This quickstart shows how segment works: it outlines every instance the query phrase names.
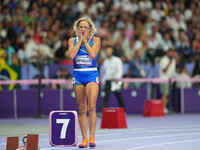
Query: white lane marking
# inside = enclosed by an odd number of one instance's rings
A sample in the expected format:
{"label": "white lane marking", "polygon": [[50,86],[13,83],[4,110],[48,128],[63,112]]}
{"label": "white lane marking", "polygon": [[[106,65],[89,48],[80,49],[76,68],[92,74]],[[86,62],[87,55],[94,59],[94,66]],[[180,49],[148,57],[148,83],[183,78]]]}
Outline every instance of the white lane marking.
{"label": "white lane marking", "polygon": [[[181,127],[173,126],[169,126],[155,127],[151,128],[151,127],[146,128],[148,127],[144,128],[135,128],[119,129],[98,129],[97,132],[100,133],[104,133],[104,132],[108,133],[112,132],[114,133],[124,131],[129,131],[127,132],[131,131],[135,131],[148,130],[146,131],[152,130],[152,132],[155,128],[156,130],[159,129],[187,129],[185,128],[189,129],[200,128],[200,125],[186,125],[182,126],[181,124]],[[40,136],[44,136],[43,135],[45,136],[49,134],[46,133],[43,133],[39,134],[38,132],[39,131],[35,132],[33,132],[37,134],[37,132]],[[19,131],[20,132],[15,132],[15,135],[20,135],[23,133]],[[7,137],[5,136],[0,136],[3,137]]]}
{"label": "white lane marking", "polygon": [[151,128],[151,127],[146,128],[148,127],[144,128],[138,128],[124,129],[100,129],[100,132],[107,132],[111,130],[115,132],[128,131],[136,131],[145,130],[160,129],[175,129],[173,128],[182,129],[189,128],[193,128],[197,127],[200,128],[200,125],[188,125],[182,126],[181,124],[181,127],[173,126],[167,126],[159,127],[155,127]]}
{"label": "white lane marking", "polygon": [[178,144],[182,143],[191,142],[200,142],[200,139],[196,139],[194,140],[180,140],[172,142],[168,142],[156,144],[147,145],[143,146],[137,146],[134,148],[130,148],[125,150],[134,150],[147,148],[159,146],[168,145]]}
{"label": "white lane marking", "polygon": [[136,137],[132,137],[120,138],[109,140],[102,140],[97,143],[99,143],[114,142],[131,140],[136,140],[147,139],[162,138],[167,138],[176,137],[188,135],[200,135],[200,133],[196,132],[198,133],[189,133],[185,134],[187,133],[175,134],[163,135],[159,136],[161,135],[149,136]]}

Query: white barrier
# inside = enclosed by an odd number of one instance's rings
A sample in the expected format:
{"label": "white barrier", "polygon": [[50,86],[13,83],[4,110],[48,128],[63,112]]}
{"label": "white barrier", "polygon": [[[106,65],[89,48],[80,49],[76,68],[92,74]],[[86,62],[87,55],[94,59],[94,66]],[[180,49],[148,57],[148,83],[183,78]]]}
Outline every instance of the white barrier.
{"label": "white barrier", "polygon": [[[172,78],[169,80],[170,79],[154,78],[122,78],[121,81],[129,83],[143,82],[152,83],[166,83],[170,81],[173,82],[200,82],[200,78],[192,78],[188,79],[182,78]],[[29,80],[0,80],[0,85],[19,84],[22,85],[34,85],[39,84],[39,80],[37,79],[31,79]],[[71,84],[72,82],[72,80],[71,79],[67,80],[63,79],[42,79],[41,82],[41,84]]]}

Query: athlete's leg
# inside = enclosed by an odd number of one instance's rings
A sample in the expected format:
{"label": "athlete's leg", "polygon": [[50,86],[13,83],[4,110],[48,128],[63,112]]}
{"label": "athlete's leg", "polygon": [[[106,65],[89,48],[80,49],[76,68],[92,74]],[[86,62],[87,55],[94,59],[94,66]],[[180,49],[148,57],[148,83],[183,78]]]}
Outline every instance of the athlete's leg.
{"label": "athlete's leg", "polygon": [[93,82],[89,82],[86,87],[86,92],[88,99],[88,103],[89,119],[89,124],[90,138],[94,138],[95,137],[96,125],[96,102],[98,94],[99,86],[97,83]]}
{"label": "athlete's leg", "polygon": [[82,85],[75,85],[74,88],[77,101],[78,105],[79,113],[79,119],[80,127],[83,138],[83,139],[87,139],[87,127],[88,129],[87,124],[87,108],[86,95],[86,91],[84,86]]}

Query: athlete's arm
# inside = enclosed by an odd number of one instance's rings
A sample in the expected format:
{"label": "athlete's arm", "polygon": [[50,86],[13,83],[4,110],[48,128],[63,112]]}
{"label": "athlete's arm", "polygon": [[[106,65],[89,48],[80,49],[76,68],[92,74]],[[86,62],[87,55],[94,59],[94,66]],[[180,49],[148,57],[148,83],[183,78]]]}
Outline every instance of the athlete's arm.
{"label": "athlete's arm", "polygon": [[88,42],[86,43],[85,44],[86,47],[88,52],[92,59],[94,59],[97,55],[99,53],[101,42],[99,37],[94,37],[93,41],[94,39],[94,43],[92,47],[91,48]]}
{"label": "athlete's arm", "polygon": [[74,45],[74,38],[70,38],[68,41],[68,46],[69,46],[67,55],[68,55],[69,58],[73,59],[76,55],[81,45],[82,41],[82,39],[78,40],[78,44],[76,45]]}

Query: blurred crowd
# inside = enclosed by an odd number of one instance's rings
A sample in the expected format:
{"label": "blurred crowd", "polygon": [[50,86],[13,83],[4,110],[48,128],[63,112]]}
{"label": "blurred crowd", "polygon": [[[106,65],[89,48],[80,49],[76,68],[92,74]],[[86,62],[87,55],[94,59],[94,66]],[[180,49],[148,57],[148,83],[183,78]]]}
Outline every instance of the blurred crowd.
{"label": "blurred crowd", "polygon": [[145,78],[150,77],[159,77],[160,68],[159,63],[162,58],[170,50],[174,51],[173,57],[176,61],[176,75],[180,76],[183,74],[189,77],[197,77],[200,73],[200,1],[198,0],[108,0],[1,0],[0,9],[0,64],[5,64],[19,66],[29,63],[33,64],[41,60],[48,63],[62,63],[67,59],[67,42],[69,38],[74,35],[72,28],[74,21],[80,17],[87,15],[93,20],[98,30],[96,35],[101,37],[102,43],[99,59],[100,68],[106,58],[105,51],[105,47],[109,45],[113,47],[113,55],[120,57],[123,63],[123,77]]}

